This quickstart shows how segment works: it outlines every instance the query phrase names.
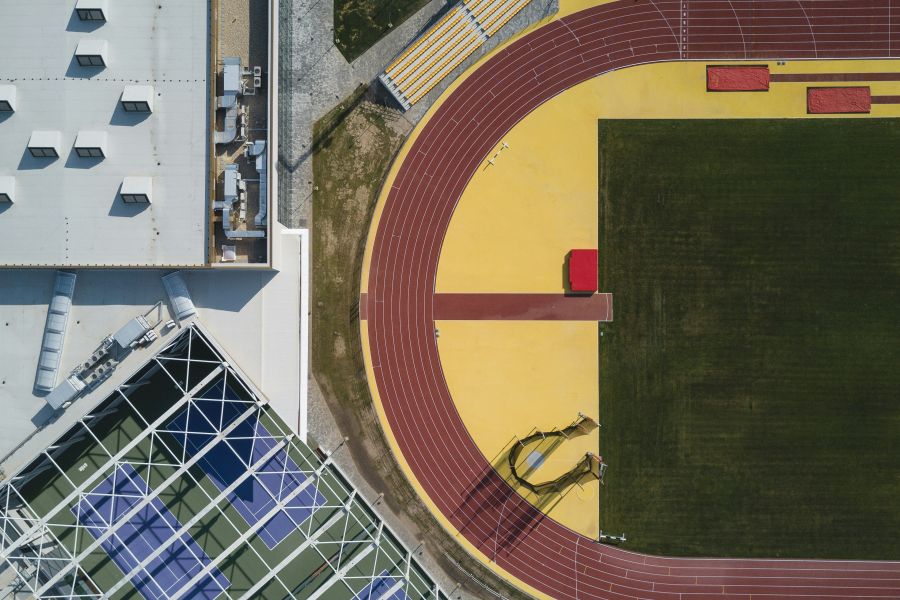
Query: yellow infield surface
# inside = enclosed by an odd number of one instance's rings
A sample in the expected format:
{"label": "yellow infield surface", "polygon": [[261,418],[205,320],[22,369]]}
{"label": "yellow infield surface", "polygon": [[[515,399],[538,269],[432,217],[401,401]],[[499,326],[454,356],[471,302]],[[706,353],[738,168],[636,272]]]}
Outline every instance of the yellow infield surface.
{"label": "yellow infield surface", "polygon": [[[580,411],[596,418],[598,393],[598,326],[594,322],[522,321],[438,321],[440,358],[448,386],[467,429],[496,470],[504,475],[517,491],[558,521],[594,538],[599,534],[596,481],[579,489],[575,485],[565,495],[549,494],[540,497],[520,485],[512,478],[507,465],[507,453],[516,440],[535,432],[565,427],[576,420]],[[586,452],[598,452],[598,429],[589,435],[574,438],[558,445],[550,442],[525,449],[523,457],[536,450],[534,469],[526,476],[531,483],[551,480],[571,470]]]}
{"label": "yellow infield surface", "polygon": [[[706,62],[648,64],[609,73],[577,85],[539,107],[517,124],[484,159],[460,199],[442,247],[436,282],[437,293],[563,293],[563,264],[568,250],[575,248],[604,248],[598,238],[598,120],[606,118],[806,118],[806,83],[773,83],[767,93],[712,93],[705,91]],[[533,321],[441,321],[437,322],[442,370],[459,413],[475,443],[501,474],[510,444],[534,431],[567,427],[581,412],[596,418],[602,377],[598,370],[598,325],[594,322]],[[591,482],[562,496],[540,499],[516,487],[530,502],[567,527],[594,538],[598,532],[598,482]],[[469,550],[491,568],[510,578],[459,534],[422,491],[397,446],[384,415],[373,376],[365,320],[360,330],[370,386],[378,413],[403,470],[439,521]],[[846,61],[791,61],[784,65],[756,60],[751,64],[768,64],[771,73],[854,73],[898,71],[900,61]],[[550,479],[570,469],[586,451],[597,452],[599,430],[555,448],[528,478],[532,481]],[[427,115],[404,146],[385,183],[370,231],[376,231],[387,192],[416,137],[428,119]],[[869,85],[873,95],[900,95],[900,82],[828,83],[822,85]],[[900,104],[878,104],[865,117],[900,116]],[[360,288],[366,293],[374,234],[369,235]],[[559,16],[599,3],[564,2]],[[466,77],[451,86],[444,98]],[[544,595],[524,586],[538,598]]]}

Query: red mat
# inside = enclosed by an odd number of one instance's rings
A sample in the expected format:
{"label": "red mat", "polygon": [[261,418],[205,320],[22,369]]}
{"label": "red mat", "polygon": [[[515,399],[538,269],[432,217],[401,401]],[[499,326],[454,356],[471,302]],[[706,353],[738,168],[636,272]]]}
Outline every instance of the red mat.
{"label": "red mat", "polygon": [[707,66],[707,91],[722,92],[753,91],[768,91],[770,79],[768,66]]}
{"label": "red mat", "polygon": [[869,113],[871,109],[871,93],[869,87],[822,87],[818,88],[808,88],[807,94],[808,114],[832,114]]}
{"label": "red mat", "polygon": [[596,292],[598,285],[598,250],[594,249],[574,249],[569,252],[568,269],[568,277],[571,291],[576,292]]}

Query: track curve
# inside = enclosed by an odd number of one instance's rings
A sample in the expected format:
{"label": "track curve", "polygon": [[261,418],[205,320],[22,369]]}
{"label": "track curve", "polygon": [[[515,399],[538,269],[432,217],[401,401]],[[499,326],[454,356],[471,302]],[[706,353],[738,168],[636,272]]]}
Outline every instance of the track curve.
{"label": "track curve", "polygon": [[450,94],[421,131],[398,170],[375,229],[364,301],[372,372],[390,428],[415,477],[442,513],[470,542],[505,571],[543,593],[559,599],[645,599],[660,600],[782,598],[900,598],[900,562],[664,558],[640,554],[598,544],[548,518],[515,493],[493,469],[472,440],[455,407],[443,376],[434,331],[434,290],[441,246],[457,203],[472,174],[506,132],[538,105],[576,84],[610,71],[649,62],[687,60],[746,59],[895,58],[900,29],[892,23],[892,13],[900,14],[900,0],[681,0],[673,1],[621,0],[569,15],[520,38],[489,59]]}

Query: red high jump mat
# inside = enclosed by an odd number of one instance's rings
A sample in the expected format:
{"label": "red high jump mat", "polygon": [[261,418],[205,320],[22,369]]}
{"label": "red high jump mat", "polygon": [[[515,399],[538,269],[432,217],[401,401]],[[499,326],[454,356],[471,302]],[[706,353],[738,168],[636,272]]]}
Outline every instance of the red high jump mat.
{"label": "red high jump mat", "polygon": [[807,95],[808,114],[834,114],[867,113],[871,112],[871,93],[869,87],[819,87],[817,88],[808,88]]}
{"label": "red high jump mat", "polygon": [[568,267],[568,278],[571,292],[596,292],[598,285],[598,249],[574,249],[569,252]]}
{"label": "red high jump mat", "polygon": [[745,66],[718,66],[708,65],[707,70],[707,91],[719,92],[764,91],[769,91],[770,76],[768,66],[763,65]]}

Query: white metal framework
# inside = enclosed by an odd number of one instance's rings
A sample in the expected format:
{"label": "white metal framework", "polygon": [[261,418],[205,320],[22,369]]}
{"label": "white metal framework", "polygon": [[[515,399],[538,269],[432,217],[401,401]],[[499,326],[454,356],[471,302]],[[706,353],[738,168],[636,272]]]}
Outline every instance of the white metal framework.
{"label": "white metal framework", "polygon": [[[0,558],[17,572],[22,588],[41,598],[113,598],[136,589],[135,582],[154,577],[151,565],[170,555],[173,548],[196,555],[198,544],[205,556],[202,566],[166,592],[166,598],[183,598],[214,573],[221,575],[217,598],[393,598],[400,592],[411,598],[446,600],[436,584],[331,461],[306,446],[282,423],[255,389],[245,381],[207,334],[195,322],[44,452],[0,487]],[[140,474],[145,487],[124,513],[110,520],[102,532],[84,525],[75,516],[103,482],[124,469]],[[178,522],[148,555],[134,556],[127,569],[106,554],[110,542],[130,553],[122,529],[142,510],[162,516],[165,511],[178,515]],[[255,453],[229,485],[216,487],[201,466],[203,457],[227,448],[240,457],[249,447],[266,449]],[[236,489],[250,483],[271,496],[252,524],[234,505]],[[290,517],[284,544],[263,544],[258,534],[279,513]],[[304,496],[316,499],[296,513],[296,499]],[[188,448],[188,436],[199,436],[204,441]],[[283,482],[274,492],[271,488],[272,476]],[[272,459],[282,456],[273,471]],[[284,488],[284,481],[301,482]]]}

